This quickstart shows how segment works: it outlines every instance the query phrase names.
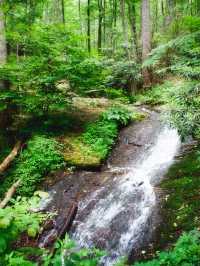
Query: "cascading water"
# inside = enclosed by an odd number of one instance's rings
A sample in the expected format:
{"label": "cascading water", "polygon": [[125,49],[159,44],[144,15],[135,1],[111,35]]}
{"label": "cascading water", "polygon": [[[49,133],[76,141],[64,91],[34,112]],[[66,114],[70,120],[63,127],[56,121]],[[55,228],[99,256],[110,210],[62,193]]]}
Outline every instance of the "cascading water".
{"label": "cascading water", "polygon": [[[152,144],[143,149],[137,160],[129,161],[129,165],[125,169],[121,169],[122,174],[115,176],[112,181],[93,193],[79,205],[79,214],[72,235],[73,239],[77,241],[80,246],[89,247],[97,247],[102,248],[108,251],[109,255],[104,258],[102,262],[103,265],[113,265],[120,256],[128,255],[130,251],[140,245],[145,238],[149,233],[151,225],[150,221],[156,204],[156,197],[153,186],[163,177],[169,167],[173,162],[175,156],[180,146],[180,139],[176,130],[168,127],[161,127],[152,141]],[[108,171],[115,172],[115,168],[111,167]],[[120,173],[120,168],[117,169]]]}

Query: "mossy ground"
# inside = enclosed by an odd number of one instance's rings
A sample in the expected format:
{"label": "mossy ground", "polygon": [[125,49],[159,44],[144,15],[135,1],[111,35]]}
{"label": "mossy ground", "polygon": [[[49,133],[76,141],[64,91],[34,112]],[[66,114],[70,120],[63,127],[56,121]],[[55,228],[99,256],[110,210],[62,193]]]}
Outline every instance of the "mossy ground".
{"label": "mossy ground", "polygon": [[166,246],[166,243],[173,243],[183,231],[189,231],[200,226],[200,156],[197,149],[189,154],[185,155],[181,160],[173,165],[170,169],[166,178],[162,182],[160,186],[164,190],[165,194],[161,211],[161,213],[163,220],[160,230],[159,246]]}

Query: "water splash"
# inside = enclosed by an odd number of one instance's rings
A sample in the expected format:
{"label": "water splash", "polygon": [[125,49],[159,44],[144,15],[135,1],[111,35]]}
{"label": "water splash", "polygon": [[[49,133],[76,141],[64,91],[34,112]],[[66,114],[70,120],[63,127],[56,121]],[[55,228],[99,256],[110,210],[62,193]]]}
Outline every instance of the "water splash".
{"label": "water splash", "polygon": [[[148,221],[151,216],[156,203],[156,198],[153,185],[160,181],[173,161],[176,154],[180,146],[180,139],[176,130],[165,126],[158,134],[155,142],[148,149],[144,149],[134,168],[131,164],[127,167],[127,171],[122,171],[122,174],[113,179],[113,183],[94,193],[81,205],[81,211],[85,209],[89,208],[89,213],[82,221],[78,221],[78,224],[72,237],[82,246],[87,247],[99,247],[108,251],[110,256],[104,258],[103,265],[111,265],[121,256],[127,255],[131,250],[141,242],[148,226]],[[95,201],[94,208],[90,209],[89,202]]]}

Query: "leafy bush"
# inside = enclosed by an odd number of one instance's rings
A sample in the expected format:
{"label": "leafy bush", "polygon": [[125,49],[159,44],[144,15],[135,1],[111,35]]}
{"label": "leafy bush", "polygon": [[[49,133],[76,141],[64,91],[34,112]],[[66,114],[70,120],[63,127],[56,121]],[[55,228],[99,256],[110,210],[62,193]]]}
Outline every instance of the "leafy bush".
{"label": "leafy bush", "polygon": [[117,136],[118,131],[117,129],[117,125],[115,122],[103,121],[98,121],[95,123],[89,124],[86,129],[86,131],[83,135],[83,139],[85,143],[90,145],[93,151],[99,154],[100,154],[101,158],[105,158],[114,143],[115,140]]}
{"label": "leafy bush", "polygon": [[118,123],[118,125],[127,125],[129,121],[130,121],[132,117],[132,113],[126,109],[125,109],[121,107],[111,107],[111,108],[104,112],[101,117],[100,119],[102,119],[104,121],[114,121]]}
{"label": "leafy bush", "polygon": [[107,111],[103,113],[99,120],[94,123],[89,124],[86,128],[86,130],[84,134],[83,135],[83,141],[87,144],[89,144],[94,152],[99,154],[103,160],[106,157],[111,148],[114,143],[118,133],[118,129],[120,125],[127,125],[130,120],[131,120],[132,116],[131,112],[123,108],[119,107],[112,107]]}
{"label": "leafy bush", "polygon": [[46,215],[39,213],[35,213],[30,211],[31,208],[36,208],[39,202],[39,198],[35,197],[29,199],[25,198],[20,198],[16,200],[9,206],[3,209],[0,209],[0,257],[4,257],[5,253],[9,251],[10,244],[19,237],[22,232],[27,232],[30,237],[35,237],[39,231],[40,225],[46,216]]}
{"label": "leafy bush", "polygon": [[51,139],[44,135],[35,135],[32,139],[27,142],[27,147],[21,154],[17,160],[13,169],[9,172],[7,177],[0,189],[1,193],[8,189],[14,181],[21,179],[21,184],[17,191],[21,195],[31,195],[34,191],[38,183],[42,181],[44,175],[51,171],[55,170],[62,166],[63,162],[63,159],[60,152],[60,147],[57,142],[53,139]]}
{"label": "leafy bush", "polygon": [[199,31],[179,37],[170,41],[165,44],[159,46],[152,51],[149,58],[144,62],[143,67],[154,67],[156,73],[161,76],[165,74],[170,72],[190,79],[199,79],[200,75],[200,70],[199,66],[200,62],[200,32]]}
{"label": "leafy bush", "polygon": [[140,66],[133,61],[122,61],[116,62],[114,61],[110,66],[110,75],[107,76],[105,82],[106,85],[111,87],[118,88],[116,87],[121,88],[127,90],[130,92],[130,85],[133,84],[134,84],[135,88],[137,88],[137,86],[141,81],[142,76],[141,78]]}
{"label": "leafy bush", "polygon": [[171,111],[170,114],[170,120],[173,125],[178,128],[180,135],[184,138],[190,135],[200,138],[200,133],[199,129],[200,125],[200,111],[199,113],[200,105],[200,100],[199,87],[200,85],[194,82],[185,82],[185,83],[178,87],[179,88],[175,90],[171,93],[170,102]]}
{"label": "leafy bush", "polygon": [[158,253],[158,258],[148,262],[135,263],[134,266],[168,266],[166,265],[173,266],[197,266],[199,265],[200,257],[200,233],[197,231],[192,231],[188,233],[185,233],[180,237],[175,246],[173,250],[166,252],[162,252]]}

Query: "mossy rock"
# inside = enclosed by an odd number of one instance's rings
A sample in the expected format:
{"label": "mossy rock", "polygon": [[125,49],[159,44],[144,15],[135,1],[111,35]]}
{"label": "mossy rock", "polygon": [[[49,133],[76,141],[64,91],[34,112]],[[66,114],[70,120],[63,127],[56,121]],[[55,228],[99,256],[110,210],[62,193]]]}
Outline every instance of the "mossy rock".
{"label": "mossy rock", "polygon": [[62,139],[63,147],[63,152],[64,160],[70,165],[77,166],[75,167],[82,168],[98,168],[101,164],[102,161],[100,155],[96,154],[91,150],[90,146],[84,143],[83,142],[80,136],[81,135],[77,135],[73,134],[75,135],[66,136]]}

